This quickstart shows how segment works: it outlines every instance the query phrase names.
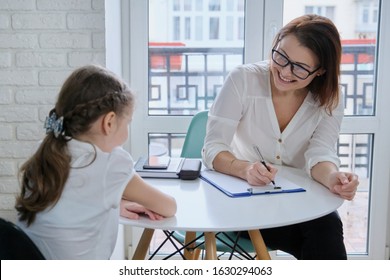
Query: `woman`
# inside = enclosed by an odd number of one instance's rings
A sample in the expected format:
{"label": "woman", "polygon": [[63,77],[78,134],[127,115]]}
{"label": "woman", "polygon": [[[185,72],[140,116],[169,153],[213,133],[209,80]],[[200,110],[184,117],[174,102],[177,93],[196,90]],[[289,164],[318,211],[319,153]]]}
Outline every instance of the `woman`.
{"label": "woman", "polygon": [[[275,38],[270,60],[239,66],[230,73],[210,110],[204,147],[202,154],[205,165],[214,170],[242,178],[252,185],[266,185],[274,180],[278,165],[286,165],[304,169],[314,179],[345,199],[349,200],[353,199],[359,182],[356,174],[337,170],[340,163],[335,149],[339,134],[344,109],[340,95],[339,80],[341,55],[342,51],[339,33],[334,25],[329,19],[316,15],[305,15],[293,20],[281,29]],[[305,223],[260,231],[268,247],[285,251],[293,255],[298,259],[346,259],[346,252],[343,240],[342,223],[336,211],[324,217]],[[270,163],[266,166],[260,163],[253,149],[253,144],[259,148],[266,161]]]}

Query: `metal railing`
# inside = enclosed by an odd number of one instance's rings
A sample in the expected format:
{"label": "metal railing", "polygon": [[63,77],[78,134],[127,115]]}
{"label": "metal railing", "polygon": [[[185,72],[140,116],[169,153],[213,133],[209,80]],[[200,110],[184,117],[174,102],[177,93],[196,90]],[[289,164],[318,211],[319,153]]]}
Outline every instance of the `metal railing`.
{"label": "metal railing", "polygon": [[[237,65],[243,63],[243,48],[197,48],[175,47],[149,47],[149,115],[192,115],[201,110],[209,109],[213,101],[219,92],[228,73]],[[375,93],[374,89],[375,51],[375,44],[349,45],[343,46],[343,51],[340,83],[343,90],[346,115],[357,116],[374,114]],[[351,136],[349,140],[344,141],[340,138],[337,147],[342,162],[342,167],[350,169],[359,168],[364,168],[369,176],[370,169],[372,141],[370,136],[366,137],[355,138]],[[179,137],[172,134],[166,134],[156,137],[150,136],[150,142],[154,139],[166,139],[170,148],[172,139]]]}

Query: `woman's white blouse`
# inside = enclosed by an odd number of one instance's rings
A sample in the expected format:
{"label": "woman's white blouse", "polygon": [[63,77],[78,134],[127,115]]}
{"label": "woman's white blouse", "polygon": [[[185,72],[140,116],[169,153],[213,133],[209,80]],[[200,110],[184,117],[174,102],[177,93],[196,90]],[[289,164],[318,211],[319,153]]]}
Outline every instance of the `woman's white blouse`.
{"label": "woman's white blouse", "polygon": [[228,151],[232,153],[238,158],[243,160],[254,161],[259,160],[253,150],[253,145],[257,145],[266,161],[278,165],[286,165],[304,169],[310,175],[311,168],[319,162],[328,161],[339,166],[340,162],[336,151],[336,147],[343,115],[343,105],[341,101],[330,117],[313,98],[311,92],[307,95],[303,103],[286,128],[281,132],[278,123],[271,96],[270,74],[269,61],[263,61],[256,63],[239,66],[230,73],[209,112],[206,137],[202,153],[203,161],[208,168],[213,168],[213,161],[217,154],[223,151]]}

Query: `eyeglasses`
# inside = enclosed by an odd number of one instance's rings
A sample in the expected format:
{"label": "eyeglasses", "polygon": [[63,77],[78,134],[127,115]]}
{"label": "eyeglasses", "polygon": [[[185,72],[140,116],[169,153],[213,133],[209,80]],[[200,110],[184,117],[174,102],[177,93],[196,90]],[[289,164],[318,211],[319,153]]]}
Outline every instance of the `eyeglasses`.
{"label": "eyeglasses", "polygon": [[284,55],[275,49],[272,49],[272,60],[278,65],[282,67],[287,67],[285,66],[291,65],[291,71],[294,75],[300,79],[304,80],[321,68],[321,66],[320,66],[313,71],[310,71],[299,65],[291,61]]}

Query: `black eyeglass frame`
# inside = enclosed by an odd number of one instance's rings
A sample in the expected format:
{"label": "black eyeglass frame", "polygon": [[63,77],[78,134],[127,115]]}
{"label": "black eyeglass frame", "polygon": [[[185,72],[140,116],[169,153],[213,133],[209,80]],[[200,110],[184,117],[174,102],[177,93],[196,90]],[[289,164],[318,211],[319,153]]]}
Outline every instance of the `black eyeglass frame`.
{"label": "black eyeglass frame", "polygon": [[[291,65],[291,71],[293,75],[302,80],[304,80],[306,79],[317,71],[321,68],[321,66],[317,67],[314,71],[310,71],[302,66],[289,60],[286,56],[277,50],[273,48],[272,51],[272,60],[278,65],[282,67],[287,67],[285,66]],[[306,71],[307,72],[307,76],[305,77],[304,78],[299,76],[294,73],[294,66],[296,66]],[[274,58],[274,54],[275,52],[282,57],[287,61],[287,63],[283,65],[277,62]]]}

